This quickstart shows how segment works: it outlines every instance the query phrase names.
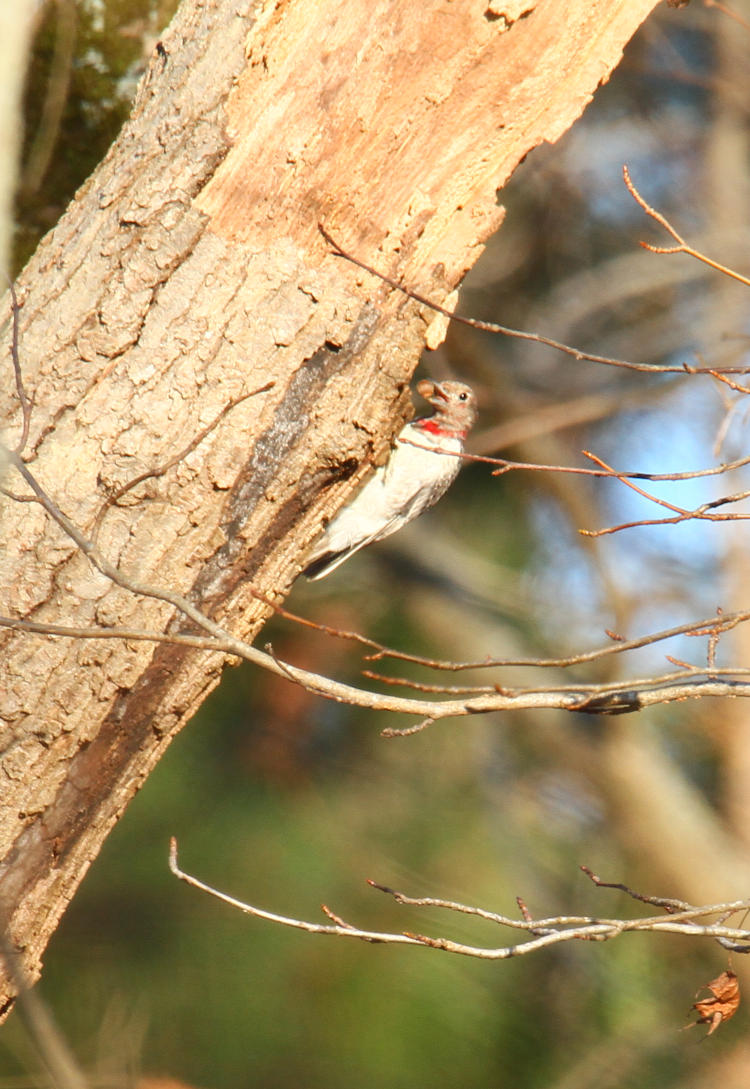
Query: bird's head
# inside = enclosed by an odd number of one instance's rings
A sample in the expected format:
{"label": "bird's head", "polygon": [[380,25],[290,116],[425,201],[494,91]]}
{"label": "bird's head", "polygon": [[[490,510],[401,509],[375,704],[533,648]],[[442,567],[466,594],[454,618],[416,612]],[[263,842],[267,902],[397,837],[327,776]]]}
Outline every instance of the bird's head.
{"label": "bird's head", "polygon": [[463,383],[452,381],[436,382],[426,379],[417,384],[417,392],[429,402],[435,409],[436,422],[442,431],[464,435],[470,430],[476,420],[477,412],[476,398],[472,389]]}

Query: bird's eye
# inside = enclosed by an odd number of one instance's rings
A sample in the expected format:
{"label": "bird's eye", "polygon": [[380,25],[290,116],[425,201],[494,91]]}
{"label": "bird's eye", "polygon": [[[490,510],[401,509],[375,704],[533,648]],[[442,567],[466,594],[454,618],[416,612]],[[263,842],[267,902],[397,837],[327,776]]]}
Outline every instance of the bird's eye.
{"label": "bird's eye", "polygon": [[459,394],[459,400],[464,401],[468,400],[468,394],[465,392],[463,392]]}

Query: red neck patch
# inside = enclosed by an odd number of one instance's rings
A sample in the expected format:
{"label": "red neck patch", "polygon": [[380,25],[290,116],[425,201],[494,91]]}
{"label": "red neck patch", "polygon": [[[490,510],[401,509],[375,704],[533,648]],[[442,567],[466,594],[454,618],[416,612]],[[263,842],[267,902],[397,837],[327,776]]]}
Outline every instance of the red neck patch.
{"label": "red neck patch", "polygon": [[414,421],[414,426],[435,436],[455,437],[461,440],[465,439],[467,431],[443,428],[435,417],[420,419]]}

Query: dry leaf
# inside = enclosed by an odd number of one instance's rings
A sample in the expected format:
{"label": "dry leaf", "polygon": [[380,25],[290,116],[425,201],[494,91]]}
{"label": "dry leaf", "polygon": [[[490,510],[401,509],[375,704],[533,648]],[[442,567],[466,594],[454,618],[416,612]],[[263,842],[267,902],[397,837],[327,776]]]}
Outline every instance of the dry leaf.
{"label": "dry leaf", "polygon": [[707,1023],[711,1025],[706,1035],[710,1036],[722,1022],[730,1019],[736,1012],[740,1003],[740,991],[738,979],[734,971],[728,969],[704,987],[712,992],[712,997],[695,1002],[692,1008],[698,1011],[699,1015],[698,1020],[689,1025]]}

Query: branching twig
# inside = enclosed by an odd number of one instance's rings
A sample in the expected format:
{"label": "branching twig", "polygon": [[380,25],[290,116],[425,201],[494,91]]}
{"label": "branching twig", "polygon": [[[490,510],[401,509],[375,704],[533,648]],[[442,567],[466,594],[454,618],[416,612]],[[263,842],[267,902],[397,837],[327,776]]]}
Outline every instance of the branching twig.
{"label": "branching twig", "polygon": [[582,529],[577,531],[583,536],[593,539],[624,531],[629,529],[668,525],[675,525],[692,519],[716,522],[750,520],[750,514],[742,513],[732,513],[712,516],[706,513],[709,504],[689,512],[684,515],[677,515],[670,517],[637,520],[625,522],[595,530]]}
{"label": "branching twig", "polygon": [[[383,694],[341,683],[319,674],[296,667],[233,636],[203,614],[179,594],[145,586],[127,577],[101,557],[93,546],[82,538],[87,547],[86,554],[95,566],[119,585],[140,595],[166,601],[207,631],[208,635],[155,632],[124,628],[87,628],[50,624],[0,616],[0,626],[60,637],[168,642],[190,646],[209,652],[235,655],[287,679],[324,698],[371,709],[419,716],[426,721],[405,729],[387,729],[382,732],[386,737],[404,736],[421,731],[436,720],[501,710],[554,709],[602,714],[626,713],[654,705],[709,696],[750,697],[750,683],[735,679],[750,672],[741,668],[720,669],[686,666],[676,673],[610,684],[573,684],[531,689],[481,686],[466,689],[466,698],[433,701]],[[702,621],[672,631],[686,633],[713,621]],[[726,627],[739,621],[737,617],[731,615],[721,620]],[[630,644],[620,642],[611,649],[621,650]],[[631,643],[645,646],[654,637]]]}
{"label": "branching twig", "polygon": [[646,677],[634,678],[607,683],[575,683],[533,686],[520,689],[505,685],[469,686],[428,685],[403,677],[389,677],[364,671],[364,676],[374,679],[393,687],[408,688],[414,691],[448,695],[465,695],[472,696],[495,693],[503,697],[512,698],[520,694],[569,693],[578,695],[581,702],[573,704],[569,709],[587,709],[591,699],[602,700],[627,697],[628,701],[636,701],[640,693],[646,693],[653,688],[663,691],[675,682],[683,681],[688,676],[696,680],[704,677],[708,679],[745,677],[750,675],[750,667],[717,667],[710,660],[707,666],[690,664],[667,655],[667,660],[678,667],[677,671],[664,674],[652,674]]}
{"label": "branching twig", "polygon": [[378,642],[360,633],[352,631],[339,629],[329,625],[319,623],[294,613],[274,601],[267,595],[259,591],[254,586],[249,586],[251,594],[258,600],[270,607],[278,616],[303,626],[333,637],[355,642],[380,652],[383,648]]}
{"label": "branching twig", "polygon": [[[581,864],[580,869],[586,874],[597,887],[610,888],[622,891],[634,899],[644,903],[662,908],[673,917],[679,913],[690,913],[696,910],[685,901],[642,894],[619,882],[606,882],[593,873],[589,867]],[[716,935],[716,942],[729,951],[745,954],[750,953],[750,946],[745,938],[729,937],[721,935]],[[718,917],[717,922],[721,924],[738,911],[747,909],[733,905],[717,908]]]}
{"label": "branching twig", "polygon": [[564,657],[493,658],[488,655],[484,659],[460,662],[430,658],[388,647],[359,633],[315,623],[279,606],[266,596],[255,593],[257,597],[276,611],[282,617],[338,638],[355,641],[371,648],[375,652],[364,657],[368,662],[389,659],[408,662],[432,669],[449,672],[506,667],[563,668],[595,662],[605,657],[638,649],[684,635],[708,635],[718,630],[726,631],[750,620],[750,611],[725,614],[720,609],[715,617],[691,622],[630,640],[625,639],[622,635],[606,631],[611,642],[600,648]]}
{"label": "branching twig", "polygon": [[[503,475],[510,471],[517,470],[560,473],[600,478],[625,478],[633,480],[645,480],[655,482],[668,482],[691,481],[701,478],[720,475],[747,466],[750,462],[750,457],[744,457],[721,465],[699,470],[669,473],[652,473],[636,471],[622,471],[599,469],[592,469],[580,466],[571,466],[517,462],[507,459],[472,454],[464,452],[457,456],[464,460],[498,466],[492,475]],[[727,382],[730,381],[717,374],[715,376]]]}
{"label": "branching twig", "polygon": [[[645,902],[663,906],[667,904],[681,906],[666,917],[662,915],[635,919],[605,919],[588,916],[559,916],[534,920],[525,905],[520,907],[522,918],[513,918],[473,906],[431,897],[411,897],[371,880],[367,884],[392,897],[396,902],[404,906],[441,908],[455,913],[471,915],[500,926],[525,932],[529,937],[514,944],[497,947],[469,945],[441,937],[435,938],[406,931],[398,933],[364,930],[344,922],[327,907],[322,908],[329,919],[337,920],[332,924],[320,924],[270,912],[233,898],[183,871],[178,865],[177,842],[173,837],[170,843],[169,866],[175,876],[201,891],[249,915],[310,933],[357,939],[369,943],[418,945],[485,960],[504,960],[538,951],[543,948],[569,941],[603,941],[631,932],[672,933],[690,937],[710,937],[739,949],[740,944],[750,942],[750,929],[727,927],[723,922],[697,922],[707,917],[719,915],[725,919],[739,911],[750,909],[750,899],[698,907],[678,902],[633,895]],[[607,885],[598,878],[594,883]],[[612,885],[629,891],[625,886]],[[591,871],[583,869],[594,879]]]}
{"label": "branching twig", "polygon": [[[510,337],[541,344],[569,355],[577,360],[636,371],[657,374],[669,373],[678,374],[702,374],[706,373],[739,374],[750,374],[750,367],[726,367],[710,369],[692,367],[686,364],[678,365],[639,363],[588,353],[542,335],[518,330],[495,323],[483,321],[456,314],[417,292],[413,291],[394,278],[388,276],[347,251],[319,224],[320,233],[333,249],[335,255],[347,260],[413,300],[454,321],[482,331],[501,334]],[[714,266],[723,270],[723,266]]]}
{"label": "branching twig", "polygon": [[[632,181],[628,167],[623,165],[623,175],[626,186],[633,197],[646,214],[662,226],[678,245],[667,247],[659,247],[643,241],[639,243],[641,247],[657,254],[669,254],[682,253],[699,261],[729,277],[738,281],[746,286],[750,286],[750,280],[734,270],[715,261],[693,247],[689,245],[665,217],[646,202]],[[727,369],[719,368],[711,372],[716,376],[722,373],[738,373]]]}
{"label": "branching twig", "polygon": [[642,497],[658,505],[675,512],[674,516],[657,519],[640,519],[596,530],[580,529],[579,533],[584,536],[594,538],[612,534],[627,529],[648,526],[674,524],[690,520],[721,521],[733,521],[750,519],[750,514],[739,512],[716,513],[714,509],[719,506],[744,500],[750,495],[747,491],[709,501],[691,510],[680,507],[656,496],[637,485],[626,476],[615,471],[600,458],[589,451],[583,453],[598,465],[607,470],[625,485]]}

